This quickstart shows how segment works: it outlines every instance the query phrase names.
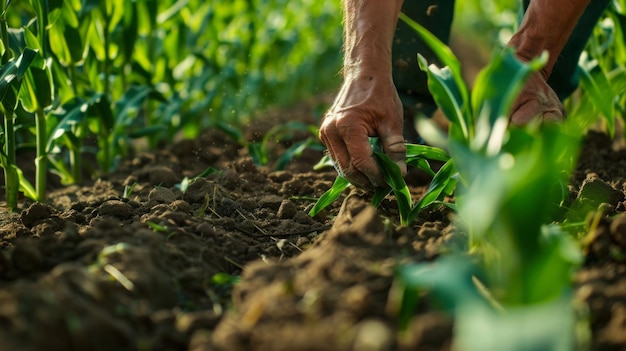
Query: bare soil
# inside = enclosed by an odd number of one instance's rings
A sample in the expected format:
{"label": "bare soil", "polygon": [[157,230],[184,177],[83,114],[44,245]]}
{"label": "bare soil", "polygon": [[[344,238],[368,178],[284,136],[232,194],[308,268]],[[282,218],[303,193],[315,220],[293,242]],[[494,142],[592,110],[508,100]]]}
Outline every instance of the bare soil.
{"label": "bare soil", "polygon": [[[396,227],[397,211],[389,200],[376,211],[362,194],[353,192],[313,219],[307,215],[313,200],[330,187],[336,175],[333,170],[313,171],[312,166],[321,158],[321,152],[309,150],[282,171],[273,171],[271,166],[256,167],[244,148],[219,131],[208,131],[197,139],[164,146],[157,152],[137,155],[124,161],[118,171],[94,181],[53,190],[44,204],[21,200],[21,211],[11,214],[2,207],[0,218],[0,343],[2,351],[34,350],[450,350],[454,321],[434,307],[425,294],[406,332],[399,332],[397,313],[388,304],[394,269],[400,263],[434,260],[455,236],[447,207],[437,207],[423,213],[412,228]],[[595,209],[601,202],[605,211],[596,229],[587,238],[586,263],[575,276],[576,299],[588,308],[593,350],[626,350],[626,221],[624,198],[626,175],[626,149],[601,132],[588,134],[570,190],[572,199],[582,199],[598,193],[605,195],[585,202]],[[256,139],[273,125],[296,118],[313,123],[311,108],[306,106],[269,116],[248,130],[248,138]],[[197,180],[183,193],[176,185],[186,177],[193,177],[209,166],[222,171]],[[415,176],[410,180],[412,192],[417,196],[428,186],[427,178]],[[272,155],[279,155],[291,142],[273,145]],[[125,186],[136,184],[128,198],[123,196]]]}

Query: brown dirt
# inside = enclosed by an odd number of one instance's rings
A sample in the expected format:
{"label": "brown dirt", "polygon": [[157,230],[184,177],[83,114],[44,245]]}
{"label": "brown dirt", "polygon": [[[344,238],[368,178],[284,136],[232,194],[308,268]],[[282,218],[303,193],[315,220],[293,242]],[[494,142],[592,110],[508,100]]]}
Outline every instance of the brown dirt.
{"label": "brown dirt", "polygon": [[[193,141],[184,141],[126,160],[117,172],[86,185],[55,189],[44,204],[21,201],[22,210],[13,215],[2,209],[0,228],[0,346],[5,350],[450,350],[453,321],[423,298],[406,332],[399,333],[396,312],[387,307],[396,264],[434,259],[454,236],[446,208],[434,208],[423,214],[413,227],[398,229],[393,223],[397,216],[391,200],[376,211],[356,192],[312,219],[306,214],[313,202],[306,197],[317,197],[330,187],[335,177],[334,171],[315,172],[310,169],[322,154],[310,150],[281,171],[255,167],[245,150],[220,132],[210,131]],[[589,134],[570,190],[573,200],[602,192],[604,198],[587,201],[596,205],[604,203],[605,213],[587,239],[587,261],[576,277],[577,299],[588,306],[593,350],[626,350],[626,220],[624,200],[626,148],[614,145],[604,133]],[[175,186],[185,177],[191,177],[210,166],[222,171],[193,182],[185,193]],[[253,139],[275,124],[294,117],[283,113],[260,122],[248,136]],[[418,177],[410,188],[418,195],[428,183]],[[312,121],[310,108],[298,108],[297,113],[303,120]],[[125,185],[137,184],[128,198],[122,196]],[[279,154],[289,142],[274,145],[273,155]],[[237,284],[227,278],[241,276]]]}

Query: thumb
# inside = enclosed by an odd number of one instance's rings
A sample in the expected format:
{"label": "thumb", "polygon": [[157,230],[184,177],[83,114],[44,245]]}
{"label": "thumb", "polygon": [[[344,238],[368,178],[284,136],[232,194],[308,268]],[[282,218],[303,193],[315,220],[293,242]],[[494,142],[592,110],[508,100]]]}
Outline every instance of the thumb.
{"label": "thumb", "polygon": [[394,132],[382,133],[379,135],[383,149],[384,153],[388,155],[399,167],[403,176],[407,174],[407,168],[405,160],[406,158],[406,147],[404,142],[404,138],[400,127],[400,132]]}

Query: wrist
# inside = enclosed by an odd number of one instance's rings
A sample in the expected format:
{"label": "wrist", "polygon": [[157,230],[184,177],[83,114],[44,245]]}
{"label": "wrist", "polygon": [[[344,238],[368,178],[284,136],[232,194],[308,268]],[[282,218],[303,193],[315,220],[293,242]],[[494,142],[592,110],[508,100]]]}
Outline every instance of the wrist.
{"label": "wrist", "polygon": [[534,36],[528,33],[517,33],[508,44],[508,46],[514,48],[517,58],[524,62],[528,62],[542,55],[544,51],[548,51],[549,56],[546,64],[539,72],[546,81],[549,78],[555,63],[558,54],[553,51],[545,49],[547,44],[541,42],[546,38],[538,35]]}

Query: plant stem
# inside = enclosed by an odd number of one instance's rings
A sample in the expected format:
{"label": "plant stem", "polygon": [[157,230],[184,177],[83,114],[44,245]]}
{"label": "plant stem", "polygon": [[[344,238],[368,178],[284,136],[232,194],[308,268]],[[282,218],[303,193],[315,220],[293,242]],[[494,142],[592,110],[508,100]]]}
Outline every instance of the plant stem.
{"label": "plant stem", "polygon": [[36,152],[37,154],[35,162],[36,170],[36,200],[41,202],[45,199],[46,191],[47,161],[46,147],[47,141],[47,131],[45,115],[43,107],[38,107],[36,114]]}
{"label": "plant stem", "polygon": [[80,140],[78,139],[77,144],[73,144],[70,140],[71,147],[69,151],[69,160],[72,173],[73,181],[74,183],[78,183],[82,181],[82,165],[81,150]]}
{"label": "plant stem", "polygon": [[[105,55],[103,65],[104,80],[103,97],[108,104],[112,100],[110,84],[110,48],[110,38],[109,33],[110,21],[110,17],[104,8],[104,26],[103,30],[104,40],[104,49]],[[107,129],[102,119],[101,118],[100,129],[101,152],[103,152],[102,163],[102,172],[109,172],[111,167],[110,150],[110,143],[109,141],[110,133]]]}
{"label": "plant stem", "polygon": [[19,180],[16,167],[15,139],[13,117],[13,110],[6,111],[4,118],[5,142],[4,148],[7,156],[6,163],[4,166],[5,179],[6,199],[8,208],[12,212],[17,209],[17,197],[19,189]]}
{"label": "plant stem", "polygon": [[69,74],[72,92],[74,94],[74,98],[79,96],[77,75],[76,70],[76,66],[72,63],[69,67]]}
{"label": "plant stem", "polygon": [[[5,136],[4,145],[6,156],[6,164],[4,164],[6,200],[8,208],[12,212],[17,209],[17,197],[19,190],[19,180],[16,167],[15,136],[14,129],[14,112],[12,108],[6,110],[3,117],[4,121],[4,128]],[[4,2],[0,19],[0,35],[3,43],[5,43],[5,51],[1,58],[1,62],[4,66],[11,58],[12,54],[8,45],[9,41],[8,28],[6,17],[8,2]]]}

